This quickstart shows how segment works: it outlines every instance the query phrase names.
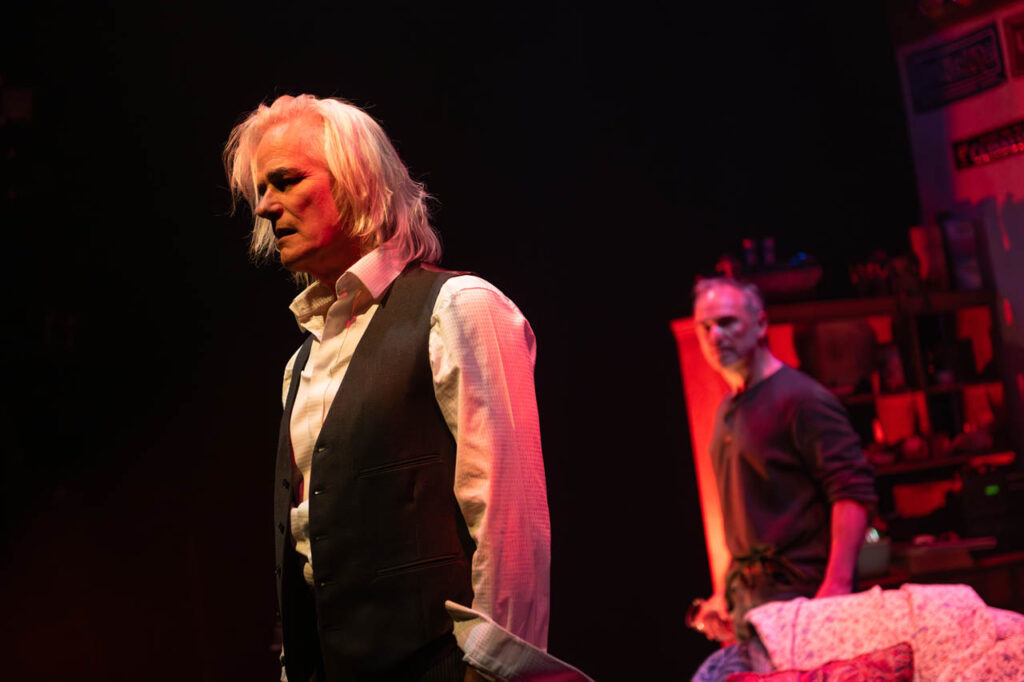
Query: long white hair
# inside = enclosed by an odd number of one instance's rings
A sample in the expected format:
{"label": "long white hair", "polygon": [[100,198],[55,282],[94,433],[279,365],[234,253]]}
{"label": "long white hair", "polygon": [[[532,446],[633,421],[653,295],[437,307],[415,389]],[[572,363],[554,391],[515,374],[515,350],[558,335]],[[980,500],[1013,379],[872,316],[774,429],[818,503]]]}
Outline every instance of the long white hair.
{"label": "long white hair", "polygon": [[[275,125],[301,118],[323,123],[318,126],[320,153],[332,175],[332,190],[341,218],[352,236],[359,239],[363,254],[387,242],[405,259],[436,263],[441,257],[441,244],[430,223],[426,203],[428,196],[423,185],[413,180],[384,131],[376,121],[359,108],[343,100],[305,95],[281,96],[269,106],[262,104],[231,131],[223,156],[234,205],[241,198],[247,202],[254,215],[254,225],[250,242],[250,252],[257,261],[270,258],[276,253],[276,242],[271,222],[254,214],[260,197],[257,187],[255,151],[263,135]],[[312,281],[307,275],[297,274],[295,279],[303,284]]]}

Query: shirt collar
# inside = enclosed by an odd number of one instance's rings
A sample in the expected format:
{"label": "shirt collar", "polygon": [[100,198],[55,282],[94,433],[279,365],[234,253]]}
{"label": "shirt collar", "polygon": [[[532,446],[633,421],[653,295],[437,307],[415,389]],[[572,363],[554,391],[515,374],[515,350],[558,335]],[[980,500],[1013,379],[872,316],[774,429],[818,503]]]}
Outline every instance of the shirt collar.
{"label": "shirt collar", "polygon": [[316,333],[322,329],[324,319],[330,306],[345,292],[351,295],[368,294],[367,305],[378,300],[408,264],[408,260],[400,256],[395,248],[387,244],[376,248],[363,256],[339,277],[333,291],[318,281],[312,284],[295,297],[289,307],[295,317],[297,324],[304,330]]}

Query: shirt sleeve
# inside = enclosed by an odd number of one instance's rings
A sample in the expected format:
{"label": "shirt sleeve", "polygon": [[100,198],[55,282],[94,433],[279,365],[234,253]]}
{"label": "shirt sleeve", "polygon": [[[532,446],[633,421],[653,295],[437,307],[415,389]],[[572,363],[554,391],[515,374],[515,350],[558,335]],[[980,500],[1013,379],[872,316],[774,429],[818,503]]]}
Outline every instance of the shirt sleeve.
{"label": "shirt sleeve", "polygon": [[451,277],[443,286],[434,307],[429,340],[429,351],[437,401],[456,442],[454,493],[476,546],[472,564],[473,610],[486,615],[494,624],[543,651],[546,647],[549,613],[550,533],[540,435],[534,384],[535,340],[531,327],[516,306],[492,285],[474,276]]}
{"label": "shirt sleeve", "polygon": [[838,400],[825,389],[821,389],[821,395],[805,399],[797,406],[794,422],[798,447],[807,459],[812,472],[819,482],[830,504],[846,499],[858,502],[869,508],[878,502],[874,486],[874,471],[860,447],[860,438],[852,429],[845,410]]}

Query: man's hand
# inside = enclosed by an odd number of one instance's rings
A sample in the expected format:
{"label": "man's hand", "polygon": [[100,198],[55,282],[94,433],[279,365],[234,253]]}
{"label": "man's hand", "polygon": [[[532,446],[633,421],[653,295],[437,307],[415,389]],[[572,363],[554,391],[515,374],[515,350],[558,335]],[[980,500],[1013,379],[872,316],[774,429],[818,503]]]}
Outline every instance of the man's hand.
{"label": "man's hand", "polygon": [[729,613],[724,595],[716,593],[702,603],[699,610],[693,619],[693,627],[703,634],[710,640],[717,641],[727,644],[732,642],[735,638],[732,618]]}

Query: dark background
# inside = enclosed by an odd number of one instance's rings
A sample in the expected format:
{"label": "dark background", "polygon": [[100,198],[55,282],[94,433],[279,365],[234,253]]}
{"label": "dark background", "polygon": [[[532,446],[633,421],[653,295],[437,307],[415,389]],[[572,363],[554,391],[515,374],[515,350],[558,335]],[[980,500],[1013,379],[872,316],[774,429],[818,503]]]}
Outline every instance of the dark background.
{"label": "dark background", "polygon": [[4,430],[0,667],[6,679],[274,680],[271,479],[279,411],[280,370],[301,337],[286,307],[295,290],[279,267],[252,268],[244,252],[248,215],[232,216],[219,154],[230,128],[260,101],[297,92],[344,96],[379,118],[412,171],[437,198],[434,218],[446,246],[445,266],[477,271],[501,287],[525,312],[540,339],[537,376],[553,533],[550,650],[600,680],[687,679],[711,647],[681,623],[687,604],[710,589],[675,347],[667,323],[689,313],[689,287],[744,237],[775,236],[780,259],[804,250],[826,265],[822,296],[849,295],[845,268],[875,250],[906,251],[906,228],[918,220],[914,183],[884,3],[625,3],[604,9],[500,3],[427,5],[315,3],[225,8],[190,2],[148,4],[120,1],[67,5],[44,2],[8,11],[1,64],[4,96],[35,95],[31,119],[8,118],[0,128],[3,174],[2,425]]}

